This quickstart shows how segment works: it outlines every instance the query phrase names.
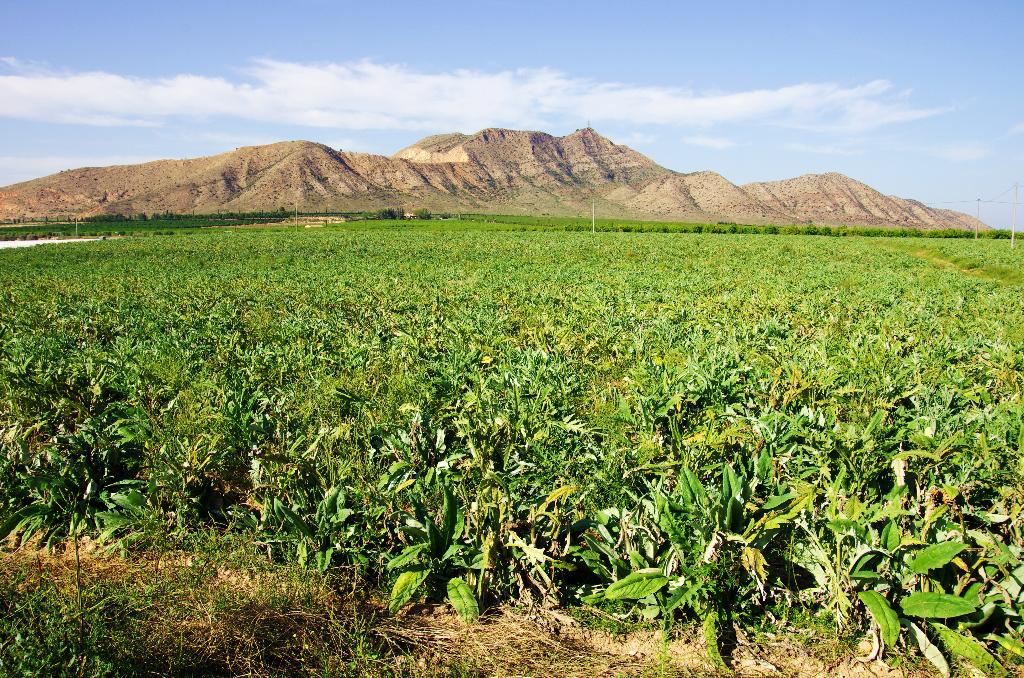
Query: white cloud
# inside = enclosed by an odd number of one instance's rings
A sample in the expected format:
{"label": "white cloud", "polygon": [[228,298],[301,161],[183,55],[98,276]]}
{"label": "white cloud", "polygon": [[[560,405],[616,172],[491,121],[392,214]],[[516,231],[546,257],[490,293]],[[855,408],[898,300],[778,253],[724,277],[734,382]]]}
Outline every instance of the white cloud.
{"label": "white cloud", "polygon": [[1015,135],[1024,133],[1024,121],[1013,126],[1009,131],[1009,135]]}
{"label": "white cloud", "polygon": [[85,167],[98,167],[114,165],[141,163],[156,159],[152,157],[132,155],[108,155],[104,156],[38,156],[34,157],[0,156],[0,186],[6,185],[69,169]]}
{"label": "white cloud", "polygon": [[476,130],[486,126],[549,127],[572,120],[589,119],[599,123],[659,124],[698,127],[723,123],[752,122],[828,130],[862,130],[934,116],[946,109],[915,107],[887,81],[877,80],[850,87],[829,83],[802,83],[779,88],[732,92],[699,92],[671,86],[642,86],[577,78],[552,69],[524,69],[497,71],[459,70],[432,73],[367,60],[342,63],[296,63],[265,59],[252,61],[240,80],[185,74],[159,78],[139,78],[104,72],[56,72],[8,58],[2,61],[9,74],[0,75],[0,117],[101,126],[156,126],[174,119],[220,118],[345,129]]}
{"label": "white cloud", "polygon": [[784,146],[788,150],[796,152],[835,156],[850,156],[862,154],[862,150],[850,144],[817,144],[791,143]]}
{"label": "white cloud", "polygon": [[322,142],[330,148],[343,151],[369,153],[388,154],[394,151],[384,151],[375,148],[358,139],[349,137],[333,138]]}
{"label": "white cloud", "polygon": [[963,162],[979,160],[988,156],[991,154],[991,149],[987,146],[983,144],[975,142],[966,142],[941,147],[937,147],[930,149],[930,153],[935,156],[940,158],[957,162]]}
{"label": "white cloud", "polygon": [[181,134],[181,138],[187,141],[215,144],[219,147],[225,147],[229,146],[238,147],[270,144],[281,141],[279,137],[258,133],[240,133],[209,131],[193,131],[189,130]]}
{"label": "white cloud", "polygon": [[723,150],[735,147],[737,144],[734,140],[721,137],[714,137],[700,135],[696,136],[689,136],[682,139],[685,144],[695,146],[717,150]]}
{"label": "white cloud", "polygon": [[616,136],[615,141],[616,143],[629,146],[643,146],[652,144],[657,141],[657,137],[651,134],[639,132],[632,132],[628,134],[620,136]]}

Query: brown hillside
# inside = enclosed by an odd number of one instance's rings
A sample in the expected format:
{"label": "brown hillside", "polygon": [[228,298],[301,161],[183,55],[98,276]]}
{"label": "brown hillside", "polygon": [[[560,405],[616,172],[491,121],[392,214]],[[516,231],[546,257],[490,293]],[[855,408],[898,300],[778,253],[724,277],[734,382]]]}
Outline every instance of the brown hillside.
{"label": "brown hillside", "polygon": [[488,128],[472,135],[446,134],[428,137],[390,156],[337,151],[320,144],[298,141],[239,148],[221,155],[185,160],[163,160],[142,164],[70,170],[0,189],[0,218],[118,213],[249,211],[297,207],[302,210],[360,210],[392,205],[494,213],[540,213],[572,215],[589,213],[590,201],[596,201],[603,216],[753,223],[813,223],[921,228],[973,228],[976,220],[962,213],[933,209],[915,201],[888,196],[840,174],[808,175],[789,180],[736,185],[712,171],[681,174],[662,167],[629,147],[616,144],[589,128],[560,137],[540,132]]}

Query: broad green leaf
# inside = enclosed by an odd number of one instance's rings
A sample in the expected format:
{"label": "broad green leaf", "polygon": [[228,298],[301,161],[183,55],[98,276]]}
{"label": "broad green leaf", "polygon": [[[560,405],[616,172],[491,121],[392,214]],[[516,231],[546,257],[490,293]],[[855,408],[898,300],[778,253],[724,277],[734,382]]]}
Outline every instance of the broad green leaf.
{"label": "broad green leaf", "polygon": [[955,595],[933,592],[916,592],[903,599],[901,605],[903,612],[909,616],[928,619],[944,619],[957,617],[972,613],[977,609],[978,603]]}
{"label": "broad green leaf", "polygon": [[1006,675],[1006,671],[985,646],[971,636],[960,633],[940,624],[932,624],[932,628],[936,631],[947,651],[965,659],[989,676],[999,676]]}
{"label": "broad green leaf", "polygon": [[719,647],[719,627],[717,614],[714,612],[710,612],[704,615],[702,626],[706,647],[709,657],[714,665],[718,668],[727,671],[728,667],[721,654]]}
{"label": "broad green leaf", "polygon": [[144,495],[135,489],[133,489],[126,493],[118,493],[112,494],[110,498],[113,503],[122,508],[129,509],[137,509],[145,506],[146,500]]}
{"label": "broad green leaf", "polygon": [[339,497],[341,496],[342,488],[340,485],[336,485],[327,491],[324,499],[321,503],[322,513],[326,515],[336,514],[339,504]]}
{"label": "broad green leaf", "polygon": [[398,577],[392,590],[389,602],[389,611],[394,614],[410,601],[416,592],[430,574],[430,570],[424,567],[419,569],[411,570],[404,572]]}
{"label": "broad green leaf", "polygon": [[683,468],[681,474],[679,489],[680,493],[684,501],[685,507],[690,510],[694,509],[696,505],[707,505],[707,496],[706,491],[703,485],[694,473],[688,468]]}
{"label": "broad green leaf", "polygon": [[273,504],[274,511],[278,517],[309,540],[315,540],[315,536],[312,530],[298,514],[279,500],[275,498]]}
{"label": "broad green leaf", "polygon": [[903,624],[908,630],[909,634],[914,640],[925,658],[936,667],[940,674],[945,678],[950,677],[950,669],[948,663],[940,650],[931,641],[920,627],[908,620],[903,620]]}
{"label": "broad green leaf", "polygon": [[865,580],[878,580],[880,576],[877,571],[879,565],[884,555],[876,550],[868,550],[859,556],[850,570],[850,576],[852,579]]}
{"label": "broad green leaf", "polygon": [[658,569],[633,572],[624,578],[613,583],[605,591],[605,597],[610,600],[635,600],[643,598],[656,592],[665,586],[670,581]]}
{"label": "broad green leaf", "polygon": [[894,648],[899,637],[900,624],[898,616],[883,596],[876,591],[871,590],[858,592],[858,596],[864,604],[880,629],[882,640],[886,648]]}
{"label": "broad green leaf", "polygon": [[454,557],[460,553],[463,549],[463,545],[458,543],[454,543],[442,555],[440,559],[442,561],[446,561]]}
{"label": "broad green leaf", "polygon": [[325,573],[330,567],[334,552],[334,547],[330,547],[325,550],[317,553],[314,559],[318,570]]}
{"label": "broad green leaf", "polygon": [[411,562],[427,547],[427,543],[420,543],[409,546],[398,555],[390,560],[386,565],[386,569],[390,570],[403,567]]}
{"label": "broad green leaf", "polygon": [[784,494],[771,497],[760,507],[762,511],[770,511],[788,503],[799,496],[796,492],[791,491]]}
{"label": "broad green leaf", "polygon": [[6,539],[9,535],[16,534],[19,525],[23,519],[22,511],[19,511],[12,514],[0,527],[0,539]]}
{"label": "broad green leaf", "polygon": [[446,540],[443,532],[429,516],[425,520],[425,527],[430,550],[433,557],[440,558],[450,545]]}
{"label": "broad green leaf", "polygon": [[898,525],[895,521],[890,520],[883,529],[880,536],[882,548],[890,552],[894,551],[900,546],[902,539],[901,531]]}
{"label": "broad green leaf", "polygon": [[919,551],[909,563],[910,569],[919,574],[925,574],[932,570],[940,568],[952,561],[957,555],[968,547],[961,541],[951,541],[931,545]]}
{"label": "broad green leaf", "polygon": [[722,501],[725,507],[725,514],[722,528],[732,532],[741,532],[743,528],[740,524],[743,509],[742,482],[737,475],[731,465],[726,464],[723,468],[723,478]]}
{"label": "broad green leaf", "polygon": [[766,447],[759,456],[756,463],[756,477],[761,484],[767,484],[771,478],[774,468],[773,460],[771,455]]}
{"label": "broad green leaf", "polygon": [[467,622],[475,621],[479,616],[479,609],[477,601],[471,588],[465,581],[457,577],[450,580],[447,585],[448,599],[462,619]]}
{"label": "broad green leaf", "polygon": [[102,544],[112,541],[114,536],[124,527],[133,523],[132,519],[125,516],[115,511],[97,512],[94,516],[101,530],[97,537],[97,541]]}
{"label": "broad green leaf", "polygon": [[739,494],[740,490],[740,481],[733,467],[729,464],[723,464],[722,475],[722,491],[723,497],[733,498]]}
{"label": "broad green leaf", "polygon": [[459,517],[460,509],[458,502],[450,488],[446,485],[444,489],[443,519],[441,529],[443,545],[440,550],[447,550],[458,536],[455,532]]}

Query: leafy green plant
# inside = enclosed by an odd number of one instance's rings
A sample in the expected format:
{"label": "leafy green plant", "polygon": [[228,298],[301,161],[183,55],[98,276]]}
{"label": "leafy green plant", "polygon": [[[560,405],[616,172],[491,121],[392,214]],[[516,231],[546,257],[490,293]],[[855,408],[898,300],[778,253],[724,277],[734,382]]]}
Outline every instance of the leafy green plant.
{"label": "leafy green plant", "polygon": [[387,568],[399,573],[391,592],[389,607],[394,614],[407,603],[424,587],[430,595],[438,597],[443,592],[449,601],[464,619],[471,620],[479,616],[479,606],[472,589],[459,575],[471,569],[483,570],[482,554],[464,543],[465,513],[449,487],[441,480],[444,499],[440,518],[437,522],[416,499],[414,512],[406,516],[402,531],[410,543],[404,550],[388,562]]}
{"label": "leafy green plant", "polygon": [[[644,617],[670,616],[677,610],[687,609],[701,619],[712,658],[721,665],[719,647],[722,624],[729,622],[750,593],[764,601],[769,587],[768,563],[765,554],[774,539],[802,512],[813,495],[806,492],[786,491],[773,482],[772,458],[765,453],[757,458],[750,473],[738,473],[729,463],[721,467],[718,485],[709,490],[693,471],[684,467],[674,481],[674,491],[666,491],[664,479],[651,486],[631,521],[622,512],[604,511],[594,526],[596,533],[583,535],[587,547],[580,555],[591,571],[608,583],[604,590],[587,595],[588,602],[632,600],[642,606]],[[618,513],[618,538],[613,537],[611,518]],[[757,493],[768,498],[754,502]]]}
{"label": "leafy green plant", "polygon": [[299,506],[289,506],[276,497],[266,500],[267,510],[265,520],[272,519],[272,526],[263,527],[266,532],[282,536],[268,539],[268,543],[288,543],[294,546],[296,560],[301,565],[311,564],[321,571],[329,570],[336,555],[351,546],[348,542],[358,528],[353,520],[354,510],[348,506],[346,494],[341,486],[336,486],[327,490],[321,499],[310,512]]}

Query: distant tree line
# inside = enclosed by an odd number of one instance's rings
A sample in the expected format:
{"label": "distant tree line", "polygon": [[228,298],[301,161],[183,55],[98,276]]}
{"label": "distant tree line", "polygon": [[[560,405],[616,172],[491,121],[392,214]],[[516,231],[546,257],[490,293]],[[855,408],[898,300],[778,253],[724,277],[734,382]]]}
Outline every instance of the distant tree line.
{"label": "distant tree line", "polygon": [[383,220],[405,219],[407,214],[416,219],[425,220],[430,220],[433,216],[430,210],[426,208],[418,208],[410,212],[406,212],[405,208],[399,207],[387,207],[377,211],[374,215],[376,219]]}

